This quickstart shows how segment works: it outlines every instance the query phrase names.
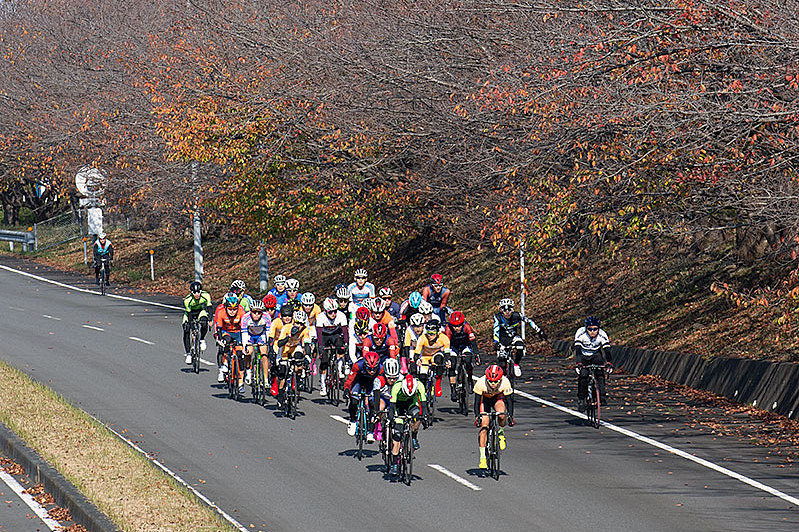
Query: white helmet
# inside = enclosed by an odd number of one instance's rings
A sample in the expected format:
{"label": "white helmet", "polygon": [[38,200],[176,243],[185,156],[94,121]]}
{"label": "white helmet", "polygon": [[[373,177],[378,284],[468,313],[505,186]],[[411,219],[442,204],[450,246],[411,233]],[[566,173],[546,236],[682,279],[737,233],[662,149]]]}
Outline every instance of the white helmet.
{"label": "white helmet", "polygon": [[369,309],[376,314],[380,314],[386,309],[386,303],[381,297],[377,297],[372,299]]}
{"label": "white helmet", "polygon": [[387,358],[384,363],[383,366],[384,373],[387,378],[397,378],[400,373],[400,365],[397,359],[391,358]]}
{"label": "white helmet", "polygon": [[338,310],[338,304],[336,300],[332,298],[326,298],[324,302],[323,303],[323,307],[326,312],[331,312],[337,310]]}
{"label": "white helmet", "polygon": [[337,289],[336,293],[336,297],[340,299],[350,299],[350,291],[348,287],[341,287]]}
{"label": "white helmet", "polygon": [[354,275],[356,277],[368,277],[368,273],[366,269],[362,268],[355,270]]}
{"label": "white helmet", "polygon": [[378,295],[382,298],[390,297],[394,294],[393,293],[390,287],[383,287],[378,290]]}
{"label": "white helmet", "polygon": [[299,289],[300,284],[298,280],[293,278],[291,278],[286,280],[286,286],[287,290],[296,291],[300,290]]}
{"label": "white helmet", "polygon": [[254,299],[252,303],[250,304],[250,308],[251,312],[254,311],[264,311],[265,307],[264,303],[262,300],[258,299]]}
{"label": "white helmet", "polygon": [[427,301],[422,301],[420,304],[418,309],[420,314],[431,314],[433,311],[433,306]]}
{"label": "white helmet", "polygon": [[285,284],[286,282],[286,277],[283,275],[279,274],[274,277],[273,284],[276,285],[281,284]]}
{"label": "white helmet", "polygon": [[306,313],[302,310],[296,310],[293,315],[293,321],[298,324],[307,325],[307,321],[308,317]]}
{"label": "white helmet", "polygon": [[301,304],[306,306],[310,306],[315,304],[316,300],[314,294],[310,292],[305,292],[301,297]]}
{"label": "white helmet", "polygon": [[514,308],[514,303],[513,299],[507,298],[505,298],[500,300],[498,305],[501,311],[502,310],[508,310],[512,311]]}
{"label": "white helmet", "polygon": [[409,318],[409,322],[411,326],[420,326],[424,324],[425,320],[424,316],[420,313],[415,313]]}

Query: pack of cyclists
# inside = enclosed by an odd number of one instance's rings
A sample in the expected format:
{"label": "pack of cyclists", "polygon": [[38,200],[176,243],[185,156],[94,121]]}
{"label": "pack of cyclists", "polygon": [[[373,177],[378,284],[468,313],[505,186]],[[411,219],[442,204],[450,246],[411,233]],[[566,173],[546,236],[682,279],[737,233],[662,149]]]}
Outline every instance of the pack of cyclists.
{"label": "pack of cyclists", "polygon": [[[474,424],[478,428],[479,468],[487,468],[485,451],[488,417],[480,414],[495,411],[498,415],[500,449],[506,446],[504,426],[513,426],[513,380],[521,375],[519,363],[526,351],[520,325],[526,322],[543,341],[548,337],[534,321],[514,310],[513,299],[501,298],[493,322],[494,360],[479,351],[476,334],[463,312],[448,307],[450,289],[444,286],[441,274],[432,274],[429,284],[399,303],[394,302],[392,289],[384,286],[376,291],[365,269],[359,268],[351,284],[338,284],[329,296],[319,300],[311,292],[300,293],[300,281],[280,275],[273,277],[273,286],[261,300],[247,294],[245,282],[236,279],[215,310],[209,325],[211,298],[198,281],[192,282],[184,302],[183,335],[187,363],[192,363],[187,343],[191,320],[200,320],[201,350],[206,350],[205,337],[210,325],[217,345],[218,383],[237,380],[241,395],[252,380],[253,360],[259,360],[268,391],[282,408],[291,365],[301,380],[319,368],[319,396],[327,397],[328,372],[336,372],[349,414],[348,435],[355,435],[358,404],[365,395],[371,408],[366,437],[368,444],[382,437],[384,423],[391,427],[391,472],[395,474],[402,420],[410,418],[414,449],[419,447],[418,431],[428,420],[428,393],[442,396],[442,381],[447,375],[452,399],[456,403],[456,363],[464,364],[474,392]],[[611,371],[607,334],[599,328],[599,320],[591,315],[576,333],[574,347],[577,362],[579,406],[584,406],[588,364],[595,368],[598,358]],[[240,375],[229,376],[229,356],[239,356]],[[473,380],[474,372],[484,359],[488,364],[484,374]],[[603,402],[605,397],[604,374],[596,376]]]}

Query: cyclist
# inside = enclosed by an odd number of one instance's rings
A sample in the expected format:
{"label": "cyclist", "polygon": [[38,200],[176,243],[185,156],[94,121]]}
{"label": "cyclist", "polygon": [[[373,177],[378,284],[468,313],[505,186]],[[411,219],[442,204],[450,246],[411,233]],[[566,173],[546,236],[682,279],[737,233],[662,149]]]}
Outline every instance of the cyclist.
{"label": "cyclist", "polygon": [[288,364],[293,363],[299,377],[305,369],[306,365],[310,363],[311,345],[311,340],[307,323],[307,316],[302,310],[298,310],[293,313],[292,322],[283,325],[277,344],[279,350],[278,375],[280,381],[279,386],[278,404],[282,405],[285,398],[285,388]]}
{"label": "cyclist", "polygon": [[400,314],[399,321],[403,326],[407,326],[409,320],[412,315],[418,313],[419,306],[423,300],[421,293],[417,291],[413,291],[409,296],[400,306]]}
{"label": "cyclist", "polygon": [[245,384],[249,385],[251,382],[251,361],[253,357],[256,347],[263,356],[261,358],[261,364],[264,376],[269,375],[268,342],[268,335],[271,325],[271,319],[268,314],[264,312],[265,308],[264,303],[260,300],[254,300],[251,305],[250,312],[244,315],[242,322],[242,342],[245,352]]}
{"label": "cyclist", "polygon": [[304,311],[308,318],[308,324],[313,345],[314,368],[316,368],[316,361],[318,340],[316,334],[315,320],[321,312],[321,308],[316,303],[316,299],[314,294],[310,292],[306,292],[301,295],[300,300],[300,309]]}
{"label": "cyclist", "polygon": [[[295,305],[299,305],[300,297],[299,291],[300,287],[300,283],[297,279],[291,278],[286,280],[286,284],[287,302],[291,302]],[[299,307],[295,307],[295,311],[299,309]],[[297,303],[293,303],[296,299]]]}
{"label": "cyclist", "polygon": [[[362,392],[368,395],[372,395],[376,377],[380,369],[380,361],[379,356],[375,351],[365,351],[363,357],[357,360],[353,365],[343,387],[345,391],[349,392],[349,422],[347,431],[350,436],[354,436],[356,432],[356,425],[358,405],[359,399],[358,395]],[[370,443],[374,442],[374,436],[370,421],[367,418],[367,442]]]}
{"label": "cyclist", "polygon": [[389,358],[397,358],[399,354],[398,346],[394,337],[390,334],[387,326],[383,323],[373,323],[372,329],[372,333],[363,340],[363,351],[376,351],[380,357],[381,363]]}
{"label": "cyclist", "polygon": [[386,359],[383,364],[382,369],[382,374],[378,373],[373,386],[374,394],[372,410],[375,418],[375,424],[374,433],[377,440],[380,440],[382,436],[382,429],[381,424],[385,419],[385,413],[390,403],[391,394],[391,390],[393,386],[397,381],[400,375],[400,367],[399,362],[395,359]]}
{"label": "cyclist", "polygon": [[245,312],[249,312],[253,298],[245,293],[246,291],[246,285],[244,281],[239,279],[235,279],[232,283],[229,289],[229,293],[235,293],[239,299],[239,304],[241,305]]}
{"label": "cyclist", "polygon": [[402,371],[404,373],[416,373],[417,369],[414,364],[415,359],[414,355],[416,346],[419,338],[423,335],[424,329],[424,319],[421,314],[417,313],[412,315],[409,321],[409,325],[405,332],[404,342],[403,343],[400,356]]}
{"label": "cyclist", "polygon": [[423,288],[422,293],[423,299],[431,304],[433,308],[433,312],[439,317],[442,323],[446,322],[447,316],[447,304],[450,294],[450,290],[443,285],[443,280],[441,274],[433,274],[431,277],[431,282]]}
{"label": "cyclist", "polygon": [[[320,356],[320,395],[325,397],[327,393],[325,379],[329,366],[329,358],[334,355],[336,360],[336,366],[333,370],[341,370],[339,375],[343,375],[343,360],[347,349],[348,331],[347,320],[343,312],[339,311],[337,300],[328,297],[323,303],[323,312],[317,316],[315,326]],[[326,354],[326,349],[331,351],[333,355]]]}
{"label": "cyclist", "polygon": [[363,300],[368,297],[375,297],[375,288],[373,284],[367,281],[368,277],[368,273],[366,269],[360,268],[355,271],[354,276],[354,282],[348,286],[352,302],[357,305],[361,305]]}
{"label": "cyclist", "polygon": [[388,287],[383,287],[378,290],[378,296],[386,302],[386,312],[388,312],[396,322],[400,315],[400,305],[396,302],[392,300],[393,295],[393,291]]}
{"label": "cyclist", "polygon": [[573,347],[576,361],[576,371],[578,375],[578,410],[583,413],[586,408],[586,401],[588,393],[588,375],[589,369],[584,366],[593,365],[604,366],[605,370],[593,369],[600,395],[600,405],[606,405],[605,381],[605,373],[611,373],[613,369],[609,339],[607,333],[600,328],[601,323],[599,318],[595,316],[589,316],[585,319],[584,326],[578,329],[576,333]]}
{"label": "cyclist", "polygon": [[500,346],[513,351],[513,369],[515,377],[521,377],[521,371],[519,363],[525,352],[525,345],[524,341],[521,337],[520,326],[523,321],[531,326],[533,330],[537,333],[540,339],[546,340],[547,336],[533,320],[519,313],[514,310],[514,301],[509,298],[504,298],[499,301],[499,312],[494,315],[493,330],[493,337],[495,352],[500,351]]}
{"label": "cyclist", "polygon": [[100,232],[97,236],[97,240],[93,243],[93,265],[95,272],[95,284],[100,285],[99,274],[100,276],[101,262],[106,260],[105,285],[110,287],[110,279],[111,267],[113,263],[114,249],[113,245],[104,232]]}
{"label": "cyclist", "polygon": [[[241,322],[245,314],[243,309],[239,304],[238,298],[235,294],[229,293],[225,295],[222,303],[217,307],[214,318],[214,336],[219,345],[218,358],[220,365],[217,382],[225,382],[225,374],[228,370],[225,348],[230,342],[222,342],[222,334],[226,333],[235,344],[237,346],[241,346]],[[238,377],[241,379],[242,375]]]}
{"label": "cyclist", "polygon": [[418,341],[415,350],[415,358],[418,367],[419,373],[427,375],[428,383],[430,378],[434,378],[434,386],[436,398],[441,396],[441,380],[445,367],[445,362],[450,355],[450,340],[445,334],[441,332],[439,323],[436,319],[426,322],[424,329],[424,334]]}
{"label": "cyclist", "polygon": [[203,352],[206,348],[205,337],[208,331],[209,318],[208,309],[212,303],[210,294],[202,289],[202,284],[198,281],[194,281],[190,283],[190,293],[183,299],[184,313],[182,322],[183,334],[183,342],[186,355],[185,360],[186,364],[191,364],[192,360],[190,340],[191,322],[196,319],[200,324],[200,347]]}
{"label": "cyclist", "polygon": [[457,402],[456,387],[456,370],[458,358],[461,358],[466,367],[468,378],[468,383],[472,383],[473,368],[472,361],[479,365],[478,347],[474,331],[465,319],[463,312],[459,311],[453,311],[449,317],[449,322],[445,330],[445,334],[450,340],[450,344],[452,351],[452,355],[448,363],[449,367],[449,376],[452,402]]}
{"label": "cyclist", "polygon": [[265,309],[264,314],[270,318],[270,321],[278,317],[277,301],[275,295],[268,293],[263,299],[264,307]]}
{"label": "cyclist", "polygon": [[339,310],[343,312],[348,322],[351,323],[357,307],[351,300],[350,290],[347,286],[339,285],[336,290],[335,296],[339,306]]}
{"label": "cyclist", "polygon": [[350,366],[362,356],[364,342],[371,332],[368,319],[360,320],[356,319],[353,326],[349,341],[349,357],[348,366]]}
{"label": "cyclist", "polygon": [[479,427],[478,440],[480,456],[479,465],[480,470],[487,468],[485,451],[489,421],[489,417],[479,415],[483,413],[487,413],[493,410],[501,414],[498,419],[500,427],[498,431],[500,449],[505,450],[506,442],[504,431],[507,416],[506,411],[505,398],[514,393],[509,380],[503,374],[502,368],[496,364],[492,364],[486,369],[486,373],[476,381],[474,387],[475,401],[474,405],[475,419],[475,427]]}
{"label": "cyclist", "polygon": [[267,341],[269,345],[269,355],[272,371],[270,377],[272,380],[271,392],[272,396],[277,396],[279,391],[278,380],[276,372],[277,368],[276,363],[278,349],[277,342],[284,326],[289,325],[293,322],[293,310],[291,305],[283,305],[280,309],[278,318],[272,320]]}
{"label": "cyclist", "polygon": [[398,344],[398,335],[395,322],[393,316],[386,311],[386,303],[380,296],[366,300],[368,301],[367,307],[370,312],[370,323],[373,327],[377,323],[381,323],[387,326],[389,335],[393,338],[395,344]]}
{"label": "cyclist", "polygon": [[393,423],[391,457],[391,463],[390,474],[396,476],[398,472],[398,461],[403,423],[402,416],[409,416],[413,418],[411,425],[412,437],[412,444],[415,450],[419,449],[418,432],[422,419],[427,417],[427,401],[425,389],[419,380],[409,373],[393,385],[391,392],[389,415],[389,420]]}
{"label": "cyclist", "polygon": [[436,321],[441,327],[441,321],[439,317],[434,313],[434,309],[430,303],[426,301],[422,301],[419,306],[418,312],[424,317],[425,323],[432,321]]}
{"label": "cyclist", "polygon": [[275,296],[276,300],[276,307],[279,311],[280,308],[285,302],[287,298],[286,287],[286,278],[283,274],[279,274],[274,277],[273,282],[273,288],[269,290],[268,294]]}

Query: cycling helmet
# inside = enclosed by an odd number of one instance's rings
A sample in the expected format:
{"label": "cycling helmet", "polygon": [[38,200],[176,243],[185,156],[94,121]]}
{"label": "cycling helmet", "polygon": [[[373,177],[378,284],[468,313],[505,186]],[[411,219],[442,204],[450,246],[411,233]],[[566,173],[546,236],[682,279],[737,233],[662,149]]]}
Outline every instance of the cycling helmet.
{"label": "cycling helmet", "polygon": [[339,299],[350,299],[350,290],[345,286],[341,286],[336,289],[336,297]]}
{"label": "cycling helmet", "polygon": [[404,395],[409,397],[414,395],[417,391],[418,385],[418,381],[410,373],[403,378],[401,386],[402,391]]}
{"label": "cycling helmet", "polygon": [[425,333],[428,333],[433,332],[438,333],[440,330],[440,322],[436,320],[431,319],[425,323]]}
{"label": "cycling helmet", "polygon": [[237,295],[233,293],[227,293],[224,298],[224,306],[227,308],[235,308],[239,306],[239,300]]}
{"label": "cycling helmet", "polygon": [[378,293],[379,297],[384,298],[388,298],[392,297],[393,293],[390,287],[383,287],[378,290]]}
{"label": "cycling helmet", "polygon": [[341,288],[347,288],[348,285],[344,283],[338,283],[334,288],[334,292],[338,291]]}
{"label": "cycling helmet", "polygon": [[290,299],[292,300],[287,300],[284,304],[284,306],[288,306],[293,311],[299,310],[301,305],[300,301],[296,299]]}
{"label": "cycling helmet", "polygon": [[368,273],[366,269],[362,268],[359,269],[358,269],[353,273],[356,278],[360,277],[364,277],[364,278],[368,277]]}
{"label": "cycling helmet", "polygon": [[305,292],[301,297],[301,301],[302,305],[309,306],[315,305],[316,299],[314,295],[314,294],[310,292]]}
{"label": "cycling helmet", "polygon": [[383,323],[376,323],[373,327],[373,335],[375,339],[379,338],[384,340],[388,335],[388,327]]}
{"label": "cycling helmet", "polygon": [[239,279],[237,279],[232,282],[230,289],[231,292],[238,292],[236,291],[244,292],[246,289],[246,285],[244,281]]}
{"label": "cycling helmet", "polygon": [[431,276],[431,282],[432,284],[436,284],[438,285],[443,284],[443,280],[441,274],[434,274],[432,275]]}
{"label": "cycling helmet", "polygon": [[592,316],[588,316],[585,320],[585,326],[586,328],[591,327],[600,327],[600,320],[598,317],[591,315]]}
{"label": "cycling helmet", "polygon": [[386,306],[386,302],[380,297],[372,298],[370,309],[374,314],[380,314],[385,311]]}
{"label": "cycling helmet", "polygon": [[299,324],[307,325],[308,316],[307,315],[304,311],[300,310],[296,310],[293,314],[293,321]]}
{"label": "cycling helmet", "polygon": [[251,304],[250,307],[250,312],[259,311],[263,312],[265,308],[263,301],[255,299]]}
{"label": "cycling helmet", "polygon": [[101,232],[96,236],[101,240],[106,239],[107,235],[103,232]]}
{"label": "cycling helmet", "polygon": [[280,313],[281,317],[292,317],[294,310],[292,306],[284,304],[280,309]]}
{"label": "cycling helmet", "polygon": [[274,277],[273,283],[275,286],[279,284],[284,284],[285,286],[286,281],[286,277],[283,275],[279,274]]}
{"label": "cycling helmet", "polygon": [[418,309],[421,314],[429,314],[433,313],[433,305],[426,301],[423,301],[419,304]]}
{"label": "cycling helmet", "polygon": [[513,311],[515,306],[513,300],[509,298],[505,298],[500,300],[498,305],[500,310],[503,311]]}
{"label": "cycling helmet", "polygon": [[503,376],[503,370],[499,365],[493,364],[486,368],[485,374],[487,382],[495,383],[499,382]]}
{"label": "cycling helmet", "polygon": [[398,378],[400,373],[400,365],[398,360],[391,358],[387,358],[383,364],[383,368],[384,372],[386,378]]}
{"label": "cycling helmet", "polygon": [[451,314],[449,318],[449,322],[451,326],[459,326],[463,325],[465,321],[465,317],[462,311],[456,311]]}
{"label": "cycling helmet", "polygon": [[292,278],[286,280],[286,286],[287,290],[295,291],[299,291],[300,284],[298,280]]}
{"label": "cycling helmet", "polygon": [[356,335],[363,336],[369,334],[369,324],[368,320],[357,320],[354,325],[354,331]]}
{"label": "cycling helmet", "polygon": [[198,281],[193,281],[192,283],[191,281],[189,288],[191,293],[196,294],[200,294],[202,291],[202,284]]}
{"label": "cycling helmet", "polygon": [[274,294],[267,294],[263,299],[263,301],[265,308],[269,309],[273,309],[277,306],[277,302],[276,298]]}
{"label": "cycling helmet", "polygon": [[357,308],[355,315],[357,320],[368,320],[369,318],[369,310],[365,307],[362,306]]}
{"label": "cycling helmet", "polygon": [[368,372],[373,374],[378,370],[380,358],[377,352],[369,351],[364,354],[364,369]]}
{"label": "cycling helmet", "polygon": [[323,303],[323,308],[326,312],[330,312],[338,310],[338,304],[335,299],[331,298],[326,298],[324,302]]}
{"label": "cycling helmet", "polygon": [[408,300],[411,307],[415,309],[418,309],[423,299],[421,293],[414,291],[409,296]]}
{"label": "cycling helmet", "polygon": [[415,313],[417,314],[414,314],[409,318],[409,322],[411,326],[419,326],[424,325],[425,321],[425,319],[423,315],[419,313]]}

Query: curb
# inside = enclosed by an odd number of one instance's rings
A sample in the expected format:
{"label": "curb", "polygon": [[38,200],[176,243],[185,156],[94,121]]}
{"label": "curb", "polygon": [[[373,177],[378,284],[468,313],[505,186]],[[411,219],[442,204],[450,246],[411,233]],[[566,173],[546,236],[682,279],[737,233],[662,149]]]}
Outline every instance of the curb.
{"label": "curb", "polygon": [[43,484],[46,491],[52,495],[57,505],[70,510],[72,521],[83,526],[90,532],[121,532],[120,528],[116,525],[80,492],[60,473],[40,457],[35,451],[30,448],[2,422],[0,422],[0,445],[6,455],[24,468],[27,474],[34,482]]}

